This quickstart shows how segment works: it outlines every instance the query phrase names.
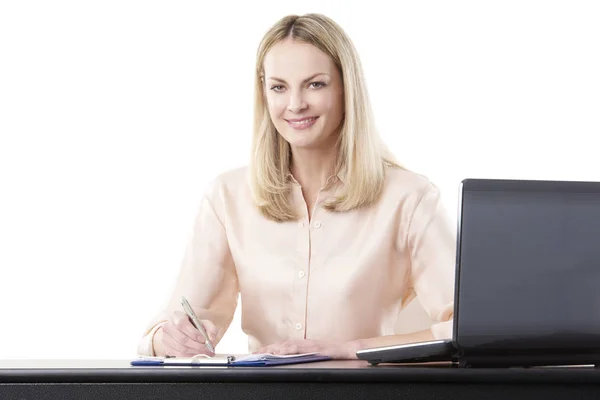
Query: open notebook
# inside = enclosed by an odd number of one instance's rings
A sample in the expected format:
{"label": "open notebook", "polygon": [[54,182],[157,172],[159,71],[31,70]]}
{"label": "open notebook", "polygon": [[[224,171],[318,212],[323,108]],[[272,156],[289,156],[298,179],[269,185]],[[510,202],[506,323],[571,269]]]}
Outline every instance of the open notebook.
{"label": "open notebook", "polygon": [[131,361],[131,366],[269,366],[305,363],[329,360],[332,358],[316,353],[309,353],[289,355],[276,355],[264,353],[265,354],[255,354],[235,356],[233,355],[216,355],[211,357],[201,354],[190,358],[174,357],[142,357]]}

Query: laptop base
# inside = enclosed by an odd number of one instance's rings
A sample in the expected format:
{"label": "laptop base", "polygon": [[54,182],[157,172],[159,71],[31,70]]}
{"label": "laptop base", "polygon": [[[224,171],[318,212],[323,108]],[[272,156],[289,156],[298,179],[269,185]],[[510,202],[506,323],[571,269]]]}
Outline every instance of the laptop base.
{"label": "laptop base", "polygon": [[456,351],[451,340],[435,340],[422,342],[380,347],[359,350],[356,354],[359,359],[368,361],[371,365],[375,365],[383,363],[415,363],[438,362],[455,361],[453,356]]}
{"label": "laptop base", "polygon": [[480,355],[462,355],[458,357],[458,366],[464,368],[496,368],[519,367],[569,366],[591,366],[600,367],[600,354],[596,354],[587,352],[589,353],[569,354],[512,354],[494,355],[490,354]]}

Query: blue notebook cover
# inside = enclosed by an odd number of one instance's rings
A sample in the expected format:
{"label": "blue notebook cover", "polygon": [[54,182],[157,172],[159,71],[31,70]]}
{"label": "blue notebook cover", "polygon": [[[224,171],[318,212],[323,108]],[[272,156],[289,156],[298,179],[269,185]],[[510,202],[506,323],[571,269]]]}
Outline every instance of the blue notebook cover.
{"label": "blue notebook cover", "polygon": [[213,357],[199,356],[188,358],[170,357],[166,358],[162,357],[141,357],[129,363],[133,366],[209,366],[254,367],[284,365],[306,363],[330,360],[331,357],[321,355],[317,353],[305,353],[307,354],[291,355],[253,354],[252,355],[234,356],[230,355],[222,356],[217,355]]}

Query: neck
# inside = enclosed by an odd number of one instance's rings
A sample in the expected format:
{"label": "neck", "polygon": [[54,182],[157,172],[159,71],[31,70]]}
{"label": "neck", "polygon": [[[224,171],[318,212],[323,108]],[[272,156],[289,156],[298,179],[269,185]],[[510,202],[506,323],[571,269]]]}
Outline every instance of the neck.
{"label": "neck", "polygon": [[292,148],[292,160],[291,171],[293,176],[303,188],[314,190],[321,188],[325,185],[329,177],[335,173],[337,153],[335,147],[331,147],[326,149],[300,149]]}

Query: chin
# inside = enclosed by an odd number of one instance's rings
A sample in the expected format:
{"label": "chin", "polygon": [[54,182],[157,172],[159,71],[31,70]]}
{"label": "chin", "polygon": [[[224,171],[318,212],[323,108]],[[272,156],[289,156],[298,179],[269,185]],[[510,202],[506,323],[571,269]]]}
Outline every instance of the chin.
{"label": "chin", "polygon": [[299,140],[288,140],[289,145],[293,148],[300,149],[309,149],[318,147],[317,143],[313,141]]}
{"label": "chin", "polygon": [[291,146],[296,147],[312,147],[319,142],[319,135],[316,135],[313,133],[305,131],[295,131],[288,128],[284,132],[283,137]]}
{"label": "chin", "polygon": [[313,126],[308,129],[297,130],[291,127],[284,120],[284,124],[281,128],[280,132],[283,132],[283,137],[292,147],[305,148],[318,147],[323,141],[322,139],[323,133],[319,126]]}

